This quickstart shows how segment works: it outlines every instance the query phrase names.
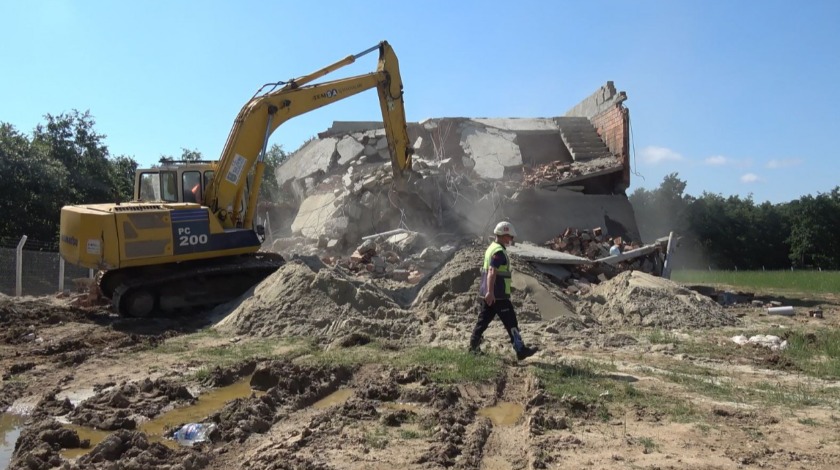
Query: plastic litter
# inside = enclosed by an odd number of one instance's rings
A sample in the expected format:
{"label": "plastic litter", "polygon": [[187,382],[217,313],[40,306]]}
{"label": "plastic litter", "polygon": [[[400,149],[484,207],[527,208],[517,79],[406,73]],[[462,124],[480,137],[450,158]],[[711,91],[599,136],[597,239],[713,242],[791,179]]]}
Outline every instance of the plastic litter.
{"label": "plastic litter", "polygon": [[788,345],[787,341],[783,340],[779,337],[774,335],[755,335],[748,338],[742,334],[731,338],[732,341],[739,345],[754,344],[769,348],[772,351],[778,351],[786,349]]}
{"label": "plastic litter", "polygon": [[196,443],[205,442],[209,440],[209,435],[216,427],[216,425],[212,423],[189,423],[184,425],[174,433],[173,437],[180,445],[189,447]]}

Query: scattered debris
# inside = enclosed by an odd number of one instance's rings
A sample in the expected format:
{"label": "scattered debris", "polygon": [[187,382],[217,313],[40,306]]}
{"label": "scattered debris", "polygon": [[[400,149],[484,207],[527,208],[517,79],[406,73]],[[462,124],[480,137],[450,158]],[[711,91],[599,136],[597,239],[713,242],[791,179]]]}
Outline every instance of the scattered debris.
{"label": "scattered debris", "polygon": [[772,351],[780,351],[786,349],[788,345],[787,341],[783,340],[779,337],[774,335],[755,335],[748,338],[743,335],[738,335],[731,338],[732,341],[739,345],[752,344],[768,348]]}

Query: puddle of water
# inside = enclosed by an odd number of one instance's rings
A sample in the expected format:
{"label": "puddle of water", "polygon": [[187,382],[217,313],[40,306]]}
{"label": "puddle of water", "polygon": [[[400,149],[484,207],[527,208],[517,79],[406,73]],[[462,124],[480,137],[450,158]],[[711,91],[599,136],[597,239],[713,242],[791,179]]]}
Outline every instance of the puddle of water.
{"label": "puddle of water", "polygon": [[341,405],[347,401],[353,394],[355,390],[351,388],[344,389],[340,389],[323,398],[312,405],[314,409],[322,409],[337,405]]}
{"label": "puddle of water", "polygon": [[478,414],[481,416],[488,417],[495,426],[509,426],[515,424],[522,415],[524,411],[524,407],[520,404],[507,402],[499,402],[496,406],[488,407],[479,410]]}
{"label": "puddle of water", "polygon": [[25,417],[20,415],[5,413],[0,413],[0,469],[8,468],[11,460],[15,444],[21,433]]}
{"label": "puddle of water", "polygon": [[[265,392],[253,391],[250,387],[250,377],[239,381],[229,386],[217,388],[200,395],[195,404],[171,410],[153,419],[138,424],[138,430],[143,432],[147,435],[150,442],[159,442],[171,448],[179,447],[178,442],[164,437],[164,431],[177,425],[185,423],[198,422],[222,408],[228,402],[240,398],[250,397],[252,393],[258,396]],[[74,459],[85,454],[113,432],[107,431],[101,431],[86,427],[71,425],[64,425],[69,429],[77,431],[81,439],[89,439],[91,444],[89,449],[62,449],[61,455],[68,459]]]}
{"label": "puddle of water", "polygon": [[544,287],[539,282],[536,278],[523,273],[517,272],[513,277],[513,281],[514,287],[520,290],[526,290],[533,301],[537,304],[540,314],[544,320],[550,320],[560,317],[562,313],[571,313],[569,309],[566,305],[559,301]]}

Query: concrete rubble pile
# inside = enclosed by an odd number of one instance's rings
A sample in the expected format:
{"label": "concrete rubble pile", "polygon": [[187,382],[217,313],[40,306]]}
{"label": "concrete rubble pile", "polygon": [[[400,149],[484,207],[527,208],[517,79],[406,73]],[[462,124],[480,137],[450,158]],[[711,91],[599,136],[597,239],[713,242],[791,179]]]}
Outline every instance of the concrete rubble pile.
{"label": "concrete rubble pile", "polygon": [[610,249],[614,244],[614,238],[605,236],[602,227],[597,227],[591,230],[568,228],[561,234],[544,243],[544,247],[590,261],[589,263],[581,261],[567,266],[570,270],[568,279],[560,280],[561,287],[565,283],[567,294],[587,293],[592,285],[608,280],[625,271],[638,271],[657,276],[662,275],[668,238],[662,238],[647,246],[640,246],[638,242],[627,243],[618,238],[622,253],[618,255],[610,255]]}
{"label": "concrete rubble pile", "polygon": [[634,213],[625,192],[629,184],[629,112],[623,104],[627,97],[609,82],[561,117],[493,119],[439,118],[406,124],[414,151],[411,170],[399,192],[394,184],[387,138],[380,122],[335,122],[332,127],[298,149],[276,172],[283,206],[275,207],[268,219],[269,242],[273,251],[288,254],[318,255],[327,265],[339,265],[358,275],[385,277],[415,283],[449,255],[448,246],[459,246],[464,240],[487,236],[497,220],[510,220],[517,228],[521,240],[541,244],[570,227],[602,227],[602,237],[623,237],[639,241]]}

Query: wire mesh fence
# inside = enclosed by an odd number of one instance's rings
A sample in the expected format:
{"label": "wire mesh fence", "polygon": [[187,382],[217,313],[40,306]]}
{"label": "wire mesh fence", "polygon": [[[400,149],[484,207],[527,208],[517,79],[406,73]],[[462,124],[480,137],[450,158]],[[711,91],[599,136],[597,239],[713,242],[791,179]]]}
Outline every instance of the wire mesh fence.
{"label": "wire mesh fence", "polygon": [[[57,249],[57,243],[45,242],[34,240],[26,240],[21,253],[21,294],[33,296],[46,295],[52,295],[60,291],[61,281],[60,282],[61,259]],[[16,295],[17,277],[16,261],[18,240],[3,238],[0,242],[0,293],[11,296]],[[73,290],[76,284],[73,279],[90,277],[90,272],[87,268],[83,268],[64,263],[64,290]]]}

